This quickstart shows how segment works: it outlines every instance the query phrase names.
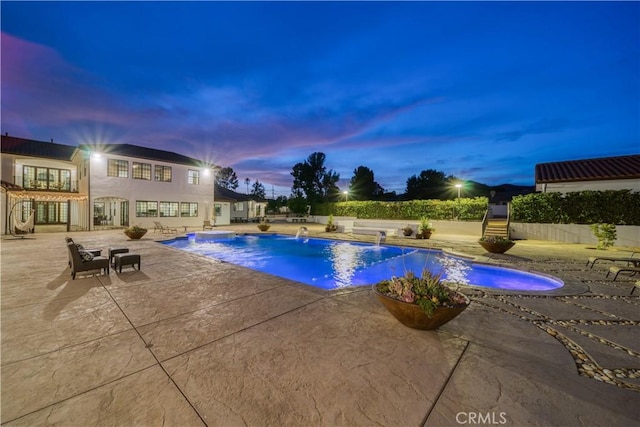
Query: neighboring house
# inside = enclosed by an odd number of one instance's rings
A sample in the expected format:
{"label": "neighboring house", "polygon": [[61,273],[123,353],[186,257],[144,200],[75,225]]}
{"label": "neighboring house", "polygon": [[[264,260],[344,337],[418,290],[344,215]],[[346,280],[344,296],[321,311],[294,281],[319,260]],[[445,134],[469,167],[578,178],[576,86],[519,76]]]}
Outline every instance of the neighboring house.
{"label": "neighboring house", "polygon": [[563,193],[590,190],[621,190],[626,189],[634,191],[640,191],[640,155],[621,156],[536,164],[535,172],[536,191],[545,192],[558,192]]}
{"label": "neighboring house", "polygon": [[[257,200],[254,196],[239,193],[216,185],[215,190],[215,202],[222,201],[228,203],[229,215],[228,217],[230,222],[243,222],[258,221],[265,215],[267,204],[265,200]],[[221,225],[220,221],[216,221],[216,224]],[[228,218],[224,215],[223,219]]]}
{"label": "neighboring house", "polygon": [[[12,137],[4,135],[2,139],[2,180],[23,190],[10,189],[3,184],[3,199],[8,213],[10,208],[21,212],[22,217],[32,209],[36,209],[35,226],[37,231],[63,231],[88,230],[135,225],[153,229],[155,220],[172,227],[201,227],[204,220],[213,218],[213,180],[212,165],[186,156],[166,151],[126,144],[90,145],[83,144],[76,147]],[[8,230],[7,220],[3,217],[3,234]]]}

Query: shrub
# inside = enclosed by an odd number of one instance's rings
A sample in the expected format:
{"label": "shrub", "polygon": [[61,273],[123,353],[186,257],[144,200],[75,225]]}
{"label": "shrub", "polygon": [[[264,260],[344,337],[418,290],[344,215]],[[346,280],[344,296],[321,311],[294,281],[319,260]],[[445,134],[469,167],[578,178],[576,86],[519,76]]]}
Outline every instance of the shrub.
{"label": "shrub", "polygon": [[598,241],[597,249],[606,249],[609,247],[613,246],[617,238],[616,228],[615,224],[607,224],[597,223],[590,226],[591,229]]}

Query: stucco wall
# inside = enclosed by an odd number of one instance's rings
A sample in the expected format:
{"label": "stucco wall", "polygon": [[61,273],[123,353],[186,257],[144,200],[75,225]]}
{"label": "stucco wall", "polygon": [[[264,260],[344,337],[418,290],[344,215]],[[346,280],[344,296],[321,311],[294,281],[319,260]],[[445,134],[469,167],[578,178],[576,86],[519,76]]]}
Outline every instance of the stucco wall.
{"label": "stucco wall", "polygon": [[590,181],[563,182],[555,183],[536,184],[536,191],[547,192],[558,192],[563,193],[585,191],[589,190],[593,191],[620,190],[630,189],[633,191],[640,191],[640,179],[627,179],[623,180],[612,180]]}
{"label": "stucco wall", "polygon": [[[595,245],[598,243],[589,226],[584,224],[548,224],[526,223],[515,223],[511,222],[511,237],[515,239],[526,239],[545,240],[572,243],[592,244]],[[632,226],[616,225],[617,239],[615,246],[625,246],[640,247],[640,226]]]}
{"label": "stucco wall", "polygon": [[[129,224],[153,228],[153,222],[158,221],[166,226],[173,227],[188,226],[192,227],[197,226],[201,227],[205,219],[211,219],[213,215],[213,174],[205,174],[204,169],[191,166],[113,155],[103,155],[98,158],[91,157],[90,178],[90,197],[91,201],[90,212],[93,212],[93,205],[97,198],[121,198],[129,201]],[[136,217],[136,201],[178,202],[187,202],[198,203],[198,217]],[[109,177],[107,171],[109,158],[129,161],[129,178]],[[151,180],[136,179],[132,178],[133,161],[152,164]],[[154,170],[156,165],[168,166],[172,168],[172,182],[160,182],[154,180]],[[200,170],[199,185],[189,184],[187,180],[187,170]],[[119,215],[118,209],[114,214]]]}

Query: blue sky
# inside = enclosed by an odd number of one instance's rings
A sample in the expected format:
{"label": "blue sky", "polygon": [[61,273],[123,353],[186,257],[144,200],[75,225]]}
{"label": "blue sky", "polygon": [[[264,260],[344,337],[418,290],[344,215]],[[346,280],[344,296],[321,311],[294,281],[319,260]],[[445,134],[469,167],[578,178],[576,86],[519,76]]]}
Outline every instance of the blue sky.
{"label": "blue sky", "polygon": [[533,185],[535,163],[640,153],[640,2],[64,2],[1,2],[2,52],[1,133],[73,145],[90,142],[128,143],[168,150],[233,167],[240,179],[261,180],[269,194],[289,195],[292,166],[317,150],[327,154],[327,166],[340,173],[343,188],[359,165],[371,168],[383,188],[403,193],[407,178],[425,169],[435,169],[458,177],[493,185],[505,183]]}

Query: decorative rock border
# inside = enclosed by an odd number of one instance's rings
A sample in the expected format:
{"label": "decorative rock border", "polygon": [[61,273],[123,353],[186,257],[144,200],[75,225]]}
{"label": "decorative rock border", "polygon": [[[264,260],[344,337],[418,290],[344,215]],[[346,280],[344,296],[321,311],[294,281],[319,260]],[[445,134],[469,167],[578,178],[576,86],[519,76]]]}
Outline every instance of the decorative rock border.
{"label": "decorative rock border", "polygon": [[[627,320],[566,320],[558,321],[507,299],[505,297],[526,299],[541,298],[554,298],[547,296],[513,295],[504,296],[483,293],[482,295],[475,294],[469,299],[491,309],[496,309],[530,323],[541,329],[561,343],[573,357],[577,370],[580,375],[623,388],[640,392],[640,384],[625,381],[625,379],[640,379],[640,370],[623,368],[609,369],[599,366],[596,362],[582,347],[553,327],[555,325],[568,328],[587,337],[592,340],[628,354],[634,357],[640,358],[640,354],[632,350],[575,327],[576,324],[583,325],[593,324],[614,326],[619,325],[627,325],[640,326],[640,322]],[[537,320],[482,301],[482,299],[493,299],[515,308],[519,311],[543,319]],[[576,296],[557,298],[568,304],[571,303],[565,298],[578,299],[594,298],[611,299],[621,299],[628,303],[628,297],[617,297],[599,296]],[[581,308],[617,318],[612,314],[581,305],[575,304]]]}

